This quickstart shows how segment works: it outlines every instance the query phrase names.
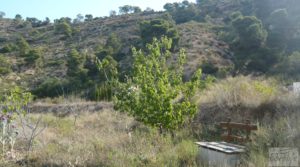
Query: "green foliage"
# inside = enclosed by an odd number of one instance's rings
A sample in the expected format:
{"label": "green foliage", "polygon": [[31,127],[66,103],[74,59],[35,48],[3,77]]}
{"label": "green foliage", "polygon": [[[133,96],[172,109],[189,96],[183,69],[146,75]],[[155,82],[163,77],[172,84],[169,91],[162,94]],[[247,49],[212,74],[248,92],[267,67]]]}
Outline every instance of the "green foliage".
{"label": "green foliage", "polygon": [[170,13],[177,24],[184,23],[193,20],[200,20],[199,14],[199,10],[197,8],[195,3],[189,3],[191,2],[184,0],[186,1],[184,1],[180,3],[168,3],[164,5],[164,9],[169,13]]}
{"label": "green foliage", "polygon": [[122,43],[120,39],[115,33],[111,33],[106,41],[105,45],[103,46],[99,46],[96,50],[96,55],[100,60],[106,58],[104,57],[110,56],[114,59],[118,61],[122,60],[124,58],[122,52],[121,54]]}
{"label": "green foliage", "polygon": [[17,50],[17,46],[11,43],[7,43],[7,45],[6,43],[0,51],[0,53],[9,53],[13,51]]}
{"label": "green foliage", "polygon": [[106,56],[103,60],[99,61],[101,60],[97,59],[97,65],[99,69],[99,70],[104,73],[99,74],[103,76],[104,76],[107,82],[111,82],[117,79],[118,78],[118,74],[117,67],[118,63],[110,56]]}
{"label": "green foliage", "polygon": [[202,62],[201,68],[203,73],[208,74],[216,74],[218,71],[219,70],[218,67],[213,64],[209,62],[204,62],[203,64]]}
{"label": "green foliage", "polygon": [[299,75],[300,67],[300,52],[294,52],[294,53],[287,57],[272,71],[273,73],[281,75],[285,80],[290,78],[294,80],[295,81],[298,79],[300,79],[300,73]]}
{"label": "green foliage", "polygon": [[89,14],[86,14],[85,17],[85,21],[92,21],[93,19],[93,15]]}
{"label": "green foliage", "polygon": [[287,42],[291,35],[290,29],[291,24],[289,22],[288,17],[288,13],[286,9],[280,9],[273,11],[270,15],[268,22],[269,29],[269,33],[267,42],[268,46],[274,49],[280,50],[284,50],[286,48]]}
{"label": "green foliage", "polygon": [[22,37],[17,41],[17,43],[18,49],[21,56],[23,56],[27,54],[31,48],[30,47],[30,46],[26,40]]}
{"label": "green foliage", "polygon": [[108,38],[106,42],[106,47],[111,47],[112,51],[112,52],[116,53],[117,52],[121,49],[122,46],[120,38],[118,38],[118,37],[115,33],[111,33]]}
{"label": "green foliage", "polygon": [[[1,114],[22,114],[26,114],[26,111],[24,107],[32,100],[32,96],[30,93],[26,92],[24,92],[21,88],[17,87],[15,87],[15,88],[9,91],[10,92],[3,96],[0,96],[1,104],[2,104],[1,109]],[[10,116],[12,116],[11,119],[15,118],[13,116],[13,115]]]}
{"label": "green foliage", "polygon": [[87,71],[84,67],[85,61],[85,57],[81,54],[75,49],[71,49],[71,51],[69,53],[67,60],[67,67],[68,67],[67,71],[67,75],[71,77],[75,77],[79,79],[83,79],[84,80],[86,76]]}
{"label": "green foliage", "polygon": [[165,36],[172,40],[172,49],[174,49],[174,47],[178,45],[179,40],[179,36],[178,31],[175,27],[175,25],[169,21],[161,19],[156,19],[149,21],[145,21],[141,22],[140,26],[141,36],[142,40],[144,44],[149,43],[151,43],[153,38],[155,38],[159,39],[163,36]]}
{"label": "green foliage", "polygon": [[42,57],[42,53],[41,49],[32,49],[25,55],[24,56],[24,60],[25,60],[27,64],[33,64],[37,61],[36,60]]}
{"label": "green foliage", "polygon": [[31,91],[33,95],[34,95],[40,98],[47,97],[56,97],[63,94],[66,89],[67,85],[68,85],[68,81],[63,79],[55,78],[46,78],[42,83],[38,84],[36,88]]}
{"label": "green foliage", "polygon": [[267,35],[267,31],[264,28],[261,21],[254,16],[238,16],[238,17],[234,19],[232,23],[233,27],[236,31],[238,35],[238,43],[244,48],[250,48],[259,47],[263,45],[266,40]]}
{"label": "green foliage", "polygon": [[15,120],[17,116],[21,116],[27,114],[27,112],[26,108],[28,104],[32,99],[32,95],[29,93],[24,91],[18,87],[15,87],[15,88],[11,90],[6,94],[0,96],[0,106],[1,104],[0,113],[0,141],[2,145],[2,153],[5,154],[7,153],[5,149],[6,149],[6,144],[10,144],[11,151],[12,151],[18,134],[18,130],[15,124]]}
{"label": "green foliage", "polygon": [[140,13],[141,11],[140,7],[136,6],[126,5],[119,7],[119,13],[121,14],[136,13]]}
{"label": "green foliage", "polygon": [[166,37],[162,37],[160,41],[154,39],[152,44],[147,44],[147,51],[143,52],[134,48],[132,50],[134,59],[132,76],[128,78],[126,83],[122,83],[118,82],[116,91],[115,92],[115,104],[116,108],[129,114],[134,116],[137,120],[153,126],[155,126],[167,129],[174,129],[183,124],[187,119],[192,118],[198,108],[190,100],[200,83],[201,70],[197,71],[195,75],[191,81],[185,83],[182,81],[183,73],[183,66],[185,62],[185,55],[183,50],[180,51],[177,61],[172,64],[167,63],[167,61],[173,58],[169,50],[172,45],[172,40],[167,39]]}
{"label": "green foliage", "polygon": [[110,84],[104,83],[100,83],[102,84],[95,84],[93,89],[91,89],[91,92],[89,96],[90,99],[98,101],[104,100],[107,101],[111,101],[112,99],[112,94],[113,96],[112,90],[112,86]]}
{"label": "green foliage", "polygon": [[0,55],[0,75],[4,75],[10,73],[12,71],[11,66],[12,66],[8,59],[4,56],[2,55]]}
{"label": "green foliage", "polygon": [[59,21],[56,23],[55,24],[55,32],[58,33],[62,33],[66,35],[67,37],[71,37],[72,35],[72,28],[68,22],[68,20],[67,22],[64,18],[63,20]]}

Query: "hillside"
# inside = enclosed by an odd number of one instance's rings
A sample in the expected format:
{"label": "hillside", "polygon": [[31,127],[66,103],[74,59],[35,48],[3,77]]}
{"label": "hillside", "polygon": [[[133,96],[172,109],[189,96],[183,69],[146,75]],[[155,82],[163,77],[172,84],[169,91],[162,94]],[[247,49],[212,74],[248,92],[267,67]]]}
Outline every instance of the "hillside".
{"label": "hillside", "polygon": [[[55,26],[53,22],[49,24],[37,27],[27,26],[20,27],[20,23],[15,20],[9,19],[0,19],[0,24],[1,28],[0,34],[1,38],[0,45],[0,49],[5,47],[5,45],[10,44],[17,45],[18,40],[21,36],[27,41],[31,48],[42,50],[42,56],[39,64],[31,65],[25,64],[23,58],[18,55],[18,51],[14,51],[2,54],[12,63],[13,69],[11,73],[4,76],[6,79],[10,79],[31,89],[35,87],[47,78],[52,77],[63,78],[66,76],[67,68],[66,66],[67,56],[71,48],[76,47],[82,53],[88,55],[95,54],[96,48],[100,45],[104,45],[110,34],[114,33],[120,40],[122,44],[121,52],[123,56],[119,65],[127,66],[129,62],[131,46],[141,47],[140,40],[141,42],[139,26],[141,21],[157,19],[166,17],[166,13],[142,13],[138,14],[123,15],[104,18],[99,18],[74,24],[71,25],[73,32],[71,37],[68,37],[64,34],[55,32]],[[218,40],[216,36],[211,30],[211,25],[204,23],[198,23],[194,21],[176,25],[180,35],[180,40],[178,48],[185,48],[187,55],[186,76],[190,76],[203,62],[208,62],[219,67],[225,67],[231,65],[229,48],[227,44]]]}

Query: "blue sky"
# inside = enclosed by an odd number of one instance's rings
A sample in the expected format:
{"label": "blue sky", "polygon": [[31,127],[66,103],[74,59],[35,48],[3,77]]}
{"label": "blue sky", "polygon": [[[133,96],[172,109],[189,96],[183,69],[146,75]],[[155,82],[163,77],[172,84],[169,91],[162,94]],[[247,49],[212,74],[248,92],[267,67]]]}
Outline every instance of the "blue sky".
{"label": "blue sky", "polygon": [[[157,11],[162,10],[165,3],[180,2],[183,0],[0,0],[0,10],[6,13],[5,17],[10,18],[14,18],[16,14],[21,14],[23,18],[30,17],[35,17],[42,20],[46,17],[49,17],[51,20],[62,17],[66,17],[75,18],[77,14],[91,14],[95,17],[103,16],[107,16],[112,9],[118,11],[118,6],[128,5],[139,6],[143,11],[147,6]],[[195,0],[188,0],[191,2],[195,2]]]}

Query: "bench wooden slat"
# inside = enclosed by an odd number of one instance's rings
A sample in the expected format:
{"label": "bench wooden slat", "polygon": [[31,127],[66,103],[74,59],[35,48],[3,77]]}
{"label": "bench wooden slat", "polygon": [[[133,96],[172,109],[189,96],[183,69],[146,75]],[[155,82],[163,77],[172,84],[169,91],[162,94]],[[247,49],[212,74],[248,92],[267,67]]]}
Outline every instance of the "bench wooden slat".
{"label": "bench wooden slat", "polygon": [[221,137],[224,141],[229,142],[237,141],[238,142],[245,142],[250,141],[246,138],[240,137],[241,136],[229,135],[231,136],[225,135],[221,135]]}
{"label": "bench wooden slat", "polygon": [[257,125],[253,125],[252,123],[252,125],[248,124],[237,123],[229,122],[221,122],[220,125],[221,127],[232,128],[246,130],[257,130]]}

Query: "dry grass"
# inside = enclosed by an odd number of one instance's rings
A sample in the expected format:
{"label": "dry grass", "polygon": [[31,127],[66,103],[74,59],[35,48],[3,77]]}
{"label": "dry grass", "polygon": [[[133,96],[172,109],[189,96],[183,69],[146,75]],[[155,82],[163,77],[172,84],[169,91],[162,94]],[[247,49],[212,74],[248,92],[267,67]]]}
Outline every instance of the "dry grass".
{"label": "dry grass", "polygon": [[75,123],[73,115],[63,117],[57,117],[51,113],[43,114],[32,114],[31,119],[36,120],[42,115],[42,122],[48,124],[48,128],[43,131],[35,140],[33,150],[27,159],[25,158],[26,152],[22,149],[24,142],[19,141],[16,147],[17,157],[5,163],[5,166],[9,165],[18,166],[15,162],[19,161],[20,164],[30,166],[196,166],[195,158],[197,153],[197,148],[192,141],[191,137],[180,135],[182,132],[177,132],[177,137],[172,137],[168,134],[160,135],[157,129],[147,127],[136,122],[132,118],[121,113],[110,110],[106,110],[99,112],[88,112],[80,113]]}
{"label": "dry grass", "polygon": [[198,116],[199,122],[209,122],[224,121],[228,117],[234,118],[235,121],[245,121],[245,119],[249,119],[255,122],[258,118],[263,116],[267,113],[266,108],[275,106],[274,102],[278,99],[279,95],[284,92],[279,90],[276,82],[272,80],[265,80],[261,78],[253,78],[249,76],[239,76],[231,79],[231,77],[220,81],[208,87],[204,92],[200,92],[194,99],[200,106],[200,113]]}

